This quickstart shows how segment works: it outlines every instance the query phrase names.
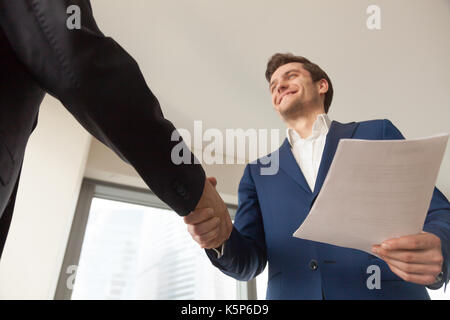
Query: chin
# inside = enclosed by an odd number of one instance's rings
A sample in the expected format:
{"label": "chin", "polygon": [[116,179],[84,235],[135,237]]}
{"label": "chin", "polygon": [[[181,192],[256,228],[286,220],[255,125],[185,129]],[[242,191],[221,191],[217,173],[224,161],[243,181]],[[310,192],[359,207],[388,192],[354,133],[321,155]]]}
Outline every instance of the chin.
{"label": "chin", "polygon": [[303,108],[301,104],[296,101],[289,101],[289,103],[287,103],[284,105],[280,105],[278,109],[281,115],[290,117],[289,116],[297,114],[302,112]]}

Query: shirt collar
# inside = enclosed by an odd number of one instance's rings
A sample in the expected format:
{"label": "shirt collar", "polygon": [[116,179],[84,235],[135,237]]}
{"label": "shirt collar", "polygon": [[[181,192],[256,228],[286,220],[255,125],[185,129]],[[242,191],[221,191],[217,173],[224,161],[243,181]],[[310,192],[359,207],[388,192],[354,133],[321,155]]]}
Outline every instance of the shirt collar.
{"label": "shirt collar", "polygon": [[305,140],[312,139],[321,135],[326,135],[328,132],[331,125],[331,121],[327,114],[323,113],[324,114],[319,114],[313,125],[312,132],[310,136],[304,139],[300,137],[300,136],[295,130],[291,128],[287,128],[286,132],[287,138],[292,148],[296,142],[299,141]]}

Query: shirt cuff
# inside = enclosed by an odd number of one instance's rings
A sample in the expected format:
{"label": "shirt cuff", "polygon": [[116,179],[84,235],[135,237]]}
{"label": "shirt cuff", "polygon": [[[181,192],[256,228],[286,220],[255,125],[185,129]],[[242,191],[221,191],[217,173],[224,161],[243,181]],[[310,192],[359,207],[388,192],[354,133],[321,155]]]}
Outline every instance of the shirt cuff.
{"label": "shirt cuff", "polygon": [[[211,248],[216,252],[217,256],[217,259],[219,259],[223,256],[225,243],[220,246],[222,247],[216,248]],[[220,250],[220,251],[218,250],[219,248]]]}

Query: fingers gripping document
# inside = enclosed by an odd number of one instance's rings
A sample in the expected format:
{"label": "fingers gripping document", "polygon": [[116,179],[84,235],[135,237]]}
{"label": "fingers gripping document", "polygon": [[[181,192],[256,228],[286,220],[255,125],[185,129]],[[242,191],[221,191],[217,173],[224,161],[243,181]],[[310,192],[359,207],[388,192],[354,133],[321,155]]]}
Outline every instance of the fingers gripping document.
{"label": "fingers gripping document", "polygon": [[336,153],[321,190],[307,217],[293,235],[299,238],[362,250],[371,254],[372,245],[381,243],[387,239],[419,233],[422,231],[434,188],[449,136],[448,133],[427,138],[404,140],[384,140],[380,141],[348,139],[340,140]]}

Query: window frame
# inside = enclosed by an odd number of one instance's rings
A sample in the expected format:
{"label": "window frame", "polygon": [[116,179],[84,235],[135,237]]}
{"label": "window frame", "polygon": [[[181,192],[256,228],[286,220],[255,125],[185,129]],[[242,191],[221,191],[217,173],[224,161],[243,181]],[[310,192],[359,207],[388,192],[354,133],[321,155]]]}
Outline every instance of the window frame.
{"label": "window frame", "polygon": [[[58,281],[54,297],[55,300],[70,300],[72,295],[72,291],[67,284],[71,275],[68,271],[70,266],[78,266],[85,233],[89,216],[91,206],[93,198],[98,198],[122,202],[171,210],[171,208],[159,199],[154,193],[149,190],[127,186],[88,178],[84,178],[82,183],[65,253],[63,262],[61,267]],[[236,281],[237,300],[257,300],[256,279],[248,281]],[[233,221],[237,208],[237,204],[226,203]]]}

